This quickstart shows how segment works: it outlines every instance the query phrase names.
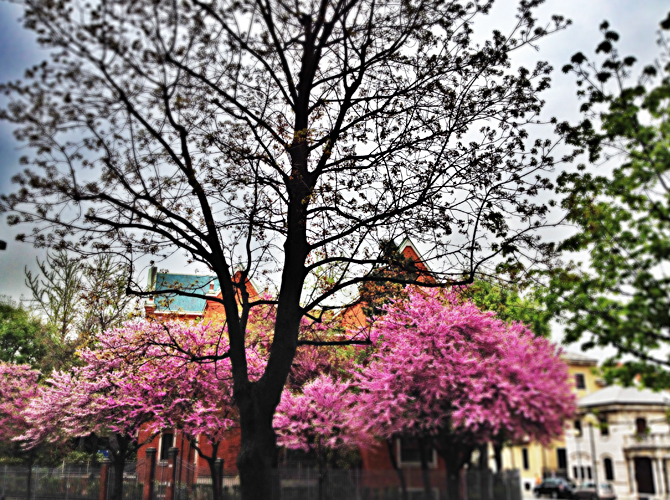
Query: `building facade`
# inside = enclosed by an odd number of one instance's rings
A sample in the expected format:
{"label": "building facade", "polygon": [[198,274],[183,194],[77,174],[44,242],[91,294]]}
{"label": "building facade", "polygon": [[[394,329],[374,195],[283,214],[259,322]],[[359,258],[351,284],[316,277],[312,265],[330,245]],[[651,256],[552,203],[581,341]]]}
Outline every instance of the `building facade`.
{"label": "building facade", "polygon": [[567,434],[566,443],[568,455],[569,477],[575,481],[592,480],[612,484],[617,498],[621,500],[640,498],[658,499],[667,498],[670,493],[668,480],[670,469],[670,427],[668,420],[670,413],[670,394],[632,387],[610,386],[580,399],[578,403],[578,417]]}

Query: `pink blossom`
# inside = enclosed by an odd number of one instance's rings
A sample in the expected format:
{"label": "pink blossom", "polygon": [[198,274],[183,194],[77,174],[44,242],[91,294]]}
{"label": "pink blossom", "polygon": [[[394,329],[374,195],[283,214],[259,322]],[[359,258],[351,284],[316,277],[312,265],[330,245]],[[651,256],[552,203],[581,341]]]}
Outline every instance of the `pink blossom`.
{"label": "pink blossom", "polygon": [[351,423],[351,411],[357,397],[351,392],[349,383],[333,380],[329,375],[322,375],[305,385],[300,393],[293,393],[288,389],[284,391],[274,419],[274,427],[278,436],[278,445],[293,449],[298,449],[306,452],[313,451],[319,456],[329,451],[360,446],[370,444],[370,438]]}
{"label": "pink blossom", "polygon": [[520,323],[509,324],[497,319],[493,313],[480,311],[472,302],[461,302],[456,292],[410,288],[407,301],[391,303],[386,309],[386,314],[376,322],[371,335],[378,349],[368,366],[362,368],[356,382],[359,395],[356,407],[359,424],[376,436],[387,438],[399,435],[412,436],[438,436],[448,432],[451,436],[472,444],[487,442],[500,434],[513,441],[527,437],[545,443],[561,435],[564,423],[574,412],[574,397],[571,391],[566,367],[559,357],[560,351],[546,339],[535,337],[529,329]]}
{"label": "pink blossom", "polygon": [[30,423],[26,420],[25,411],[36,394],[38,380],[40,373],[32,369],[29,365],[0,362],[0,441],[9,442],[22,436],[30,427]]}

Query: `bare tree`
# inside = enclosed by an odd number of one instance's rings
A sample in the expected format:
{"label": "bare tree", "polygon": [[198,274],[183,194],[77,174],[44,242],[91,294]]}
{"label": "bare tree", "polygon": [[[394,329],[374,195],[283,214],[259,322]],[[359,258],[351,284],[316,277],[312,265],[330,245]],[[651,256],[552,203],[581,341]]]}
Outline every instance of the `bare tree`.
{"label": "bare tree", "polygon": [[84,264],[83,275],[82,293],[80,297],[81,317],[78,327],[78,331],[80,344],[88,343],[95,335],[108,329],[117,326],[137,313],[135,297],[126,293],[128,282],[128,274],[124,265],[124,261],[109,254],[99,254]]}
{"label": "bare tree", "polygon": [[76,336],[76,326],[80,312],[80,304],[83,285],[84,264],[77,259],[72,259],[65,251],[48,253],[44,261],[37,260],[38,273],[33,273],[26,266],[25,271],[25,284],[31,290],[32,298],[30,302],[31,308],[44,317],[48,326],[55,332],[58,339],[62,344]]}
{"label": "bare tree", "polygon": [[59,369],[71,363],[75,350],[91,342],[97,333],[118,325],[132,316],[135,297],[126,294],[127,282],[127,273],[122,261],[109,254],[98,254],[88,261],[71,257],[64,249],[54,252],[48,252],[44,261],[37,260],[38,272],[34,273],[25,267],[25,282],[32,293],[31,308],[45,319],[47,329],[54,333],[52,360]]}
{"label": "bare tree", "polygon": [[[24,0],[26,24],[52,52],[51,61],[28,71],[28,81],[3,85],[11,101],[0,116],[18,125],[17,137],[32,146],[36,154],[23,161],[36,167],[15,178],[21,189],[1,200],[11,223],[28,222],[36,227],[26,240],[80,252],[118,252],[136,266],[143,255],[158,259],[178,250],[212,270],[220,281],[229,334],[235,398],[240,412],[242,443],[238,463],[244,500],[269,498],[275,441],[271,420],[300,341],[297,328],[302,317],[344,305],[360,283],[371,280],[394,281],[373,270],[387,263],[382,243],[409,233],[418,241],[438,286],[469,282],[495,267],[516,271],[544,247],[532,231],[545,222],[547,206],[535,196],[550,185],[544,173],[553,166],[552,141],[528,141],[527,125],[536,121],[543,104],[537,94],[549,86],[549,65],[540,62],[533,70],[511,68],[510,53],[568,24],[560,16],[539,27],[532,11],[543,0],[520,0],[516,24],[507,35],[496,31],[485,44],[472,41],[473,21],[489,12],[493,1],[409,0],[310,0],[290,2],[275,0],[190,0],[158,2],[144,0],[62,1]],[[244,340],[250,308],[269,301],[277,305],[274,340],[264,376],[254,383],[248,377]],[[249,278],[276,283],[276,300],[250,298],[244,285]],[[175,294],[202,297],[198,290],[146,290],[132,283],[127,292],[139,296]],[[412,282],[411,273],[395,278],[400,283]]]}

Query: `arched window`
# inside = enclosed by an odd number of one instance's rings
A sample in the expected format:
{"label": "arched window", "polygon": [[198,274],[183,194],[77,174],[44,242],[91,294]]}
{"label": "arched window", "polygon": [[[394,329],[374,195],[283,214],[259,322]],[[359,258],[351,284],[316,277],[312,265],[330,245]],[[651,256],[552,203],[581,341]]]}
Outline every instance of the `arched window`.
{"label": "arched window", "polygon": [[640,436],[646,435],[647,431],[647,423],[645,418],[640,417],[636,419],[636,434]]}
{"label": "arched window", "polygon": [[605,458],[603,461],[605,472],[605,479],[609,481],[614,481],[614,474],[613,463],[611,459],[612,458]]}

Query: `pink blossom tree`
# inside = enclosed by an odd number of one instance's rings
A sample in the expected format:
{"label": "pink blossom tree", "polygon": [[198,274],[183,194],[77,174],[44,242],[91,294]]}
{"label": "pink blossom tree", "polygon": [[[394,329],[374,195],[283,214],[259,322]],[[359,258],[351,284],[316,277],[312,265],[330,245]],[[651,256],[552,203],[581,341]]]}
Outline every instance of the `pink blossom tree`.
{"label": "pink blossom tree", "polygon": [[21,446],[21,438],[30,428],[30,424],[26,417],[26,410],[35,396],[40,372],[32,369],[29,365],[0,362],[0,445],[14,456],[23,454],[28,463],[29,469],[26,487],[26,498],[30,498],[32,481],[31,479],[32,465],[35,455],[35,450],[24,451]]}
{"label": "pink blossom tree", "polygon": [[[133,406],[139,414],[149,411],[154,417],[147,427],[157,432],[166,428],[180,429],[189,436],[204,436],[212,447],[212,452],[205,452],[196,439],[191,443],[197,452],[208,464],[212,478],[213,500],[219,500],[222,495],[222,478],[218,476],[216,464],[218,449],[228,430],[239,425],[237,409],[234,404],[230,361],[227,356],[228,346],[225,333],[225,325],[211,322],[188,322],[178,321],[158,322],[140,321],[108,332],[100,341],[100,346],[105,359],[122,361],[123,371],[119,372],[123,379],[126,396],[118,404]],[[255,348],[248,348],[247,353],[248,369],[251,377],[259,378],[265,361]]]}
{"label": "pink blossom tree", "polygon": [[31,427],[25,418],[25,410],[36,393],[38,380],[40,375],[39,371],[32,369],[28,364],[16,364],[0,362],[0,441],[4,444],[10,444],[18,437],[24,434]]}
{"label": "pink blossom tree", "polygon": [[352,424],[351,413],[357,397],[351,391],[351,383],[339,380],[335,380],[327,375],[321,375],[305,385],[298,394],[286,389],[283,393],[274,418],[273,425],[278,435],[278,445],[288,448],[313,453],[316,457],[319,470],[319,499],[323,498],[325,477],[327,469],[332,463],[337,451],[354,449],[371,444],[371,439]]}
{"label": "pink blossom tree", "polygon": [[[460,300],[457,291],[447,293],[437,290],[411,289],[406,301],[395,301],[386,307],[386,314],[375,323],[372,338],[378,349],[367,366],[363,367],[356,382],[359,395],[356,407],[359,424],[378,437],[389,439],[401,436],[414,438],[434,446],[447,465],[448,478],[447,490],[450,499],[458,498],[460,472],[477,444],[490,442],[502,434],[512,441],[527,437],[544,443],[561,435],[564,421],[574,413],[574,402],[566,368],[559,358],[559,350],[545,339],[536,337],[521,323],[506,323],[497,319],[493,313],[481,311],[470,302]],[[426,492],[431,488],[426,463],[422,459]]]}
{"label": "pink blossom tree", "polygon": [[[44,440],[56,441],[75,436],[106,435],[115,473],[112,499],[121,499],[122,474],[127,456],[146,443],[138,441],[140,428],[144,427],[155,433],[166,427],[182,428],[191,435],[204,434],[214,443],[220,442],[224,432],[234,424],[230,368],[225,354],[226,344],[222,340],[222,327],[203,323],[198,324],[179,322],[162,323],[138,321],[105,332],[99,336],[96,349],[85,349],[80,354],[85,366],[73,368],[70,372],[55,372],[27,410],[28,419],[35,425],[24,434],[33,445]],[[211,457],[204,456],[214,472],[215,455]],[[202,363],[192,363],[192,356],[200,357]]]}
{"label": "pink blossom tree", "polygon": [[31,449],[44,442],[58,443],[73,437],[86,437],[96,449],[102,447],[108,450],[114,470],[114,479],[111,500],[118,500],[122,499],[123,472],[127,458],[135,452],[143,443],[138,442],[139,431],[142,425],[151,422],[153,415],[148,412],[140,413],[136,405],[124,407],[122,402],[124,399],[123,388],[116,385],[115,372],[105,373],[98,370],[99,366],[88,366],[76,367],[69,372],[55,371],[46,382],[46,386],[39,388],[36,396],[26,410],[26,418],[31,426],[22,437]]}

